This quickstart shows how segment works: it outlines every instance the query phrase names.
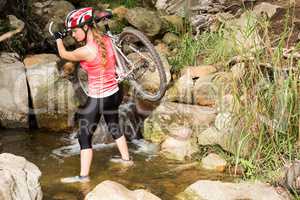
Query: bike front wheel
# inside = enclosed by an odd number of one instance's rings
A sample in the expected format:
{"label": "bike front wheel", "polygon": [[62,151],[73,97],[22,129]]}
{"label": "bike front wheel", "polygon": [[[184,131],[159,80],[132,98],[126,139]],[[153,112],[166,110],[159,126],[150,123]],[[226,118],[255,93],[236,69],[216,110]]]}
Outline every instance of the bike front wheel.
{"label": "bike front wheel", "polygon": [[157,52],[154,47],[146,36],[141,32],[135,29],[131,28],[126,28],[120,35],[117,44],[122,52],[122,56],[125,62],[125,66],[122,66],[128,74],[127,77],[130,83],[135,89],[138,95],[143,99],[151,101],[157,101],[161,99],[165,93],[167,85],[167,80],[165,70],[162,62]]}

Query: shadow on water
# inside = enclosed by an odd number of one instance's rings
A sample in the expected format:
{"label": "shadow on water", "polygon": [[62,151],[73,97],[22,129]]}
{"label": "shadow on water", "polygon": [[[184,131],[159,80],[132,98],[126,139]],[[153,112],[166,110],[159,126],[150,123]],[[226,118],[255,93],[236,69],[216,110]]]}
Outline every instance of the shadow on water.
{"label": "shadow on water", "polygon": [[91,182],[87,184],[64,184],[60,183],[60,178],[70,176],[78,175],[79,171],[79,159],[77,143],[67,134],[49,133],[36,130],[28,132],[24,131],[8,130],[1,130],[3,151],[24,157],[38,166],[42,172],[41,183],[44,196],[43,200],[82,200],[87,193],[93,189],[96,185],[105,180],[111,180],[122,184],[129,189],[145,189],[165,200],[172,200],[176,194],[182,191],[189,185],[200,179],[221,180],[226,180],[230,181],[233,179],[224,174],[208,172],[197,169],[191,169],[176,173],[164,173],[178,166],[178,163],[168,160],[156,155],[157,147],[142,140],[134,140],[129,146],[135,162],[135,166],[125,171],[119,166],[109,162],[110,156],[119,154],[115,145],[101,145],[94,151],[94,155],[91,172]]}

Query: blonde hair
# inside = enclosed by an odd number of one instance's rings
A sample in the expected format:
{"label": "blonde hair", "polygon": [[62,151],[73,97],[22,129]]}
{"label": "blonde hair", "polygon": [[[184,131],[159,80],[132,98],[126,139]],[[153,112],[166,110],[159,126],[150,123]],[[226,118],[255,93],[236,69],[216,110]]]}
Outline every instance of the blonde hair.
{"label": "blonde hair", "polygon": [[105,44],[103,41],[102,37],[102,33],[97,26],[92,26],[91,28],[93,36],[93,37],[95,41],[98,45],[99,49],[101,50],[101,54],[102,66],[106,66],[105,65],[107,61],[107,52]]}

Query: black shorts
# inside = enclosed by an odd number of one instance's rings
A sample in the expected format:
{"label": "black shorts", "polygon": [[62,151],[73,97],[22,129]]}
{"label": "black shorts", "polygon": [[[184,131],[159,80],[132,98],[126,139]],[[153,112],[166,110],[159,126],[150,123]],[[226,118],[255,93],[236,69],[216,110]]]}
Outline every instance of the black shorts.
{"label": "black shorts", "polygon": [[96,129],[102,114],[107,125],[109,132],[115,140],[119,138],[123,135],[120,130],[119,121],[119,117],[118,108],[122,101],[123,97],[122,87],[119,87],[119,91],[110,96],[102,98],[98,98],[88,97],[87,103],[84,107],[79,109],[77,115],[78,113],[79,131],[78,138],[81,149],[87,149],[92,148],[92,138],[93,134]]}

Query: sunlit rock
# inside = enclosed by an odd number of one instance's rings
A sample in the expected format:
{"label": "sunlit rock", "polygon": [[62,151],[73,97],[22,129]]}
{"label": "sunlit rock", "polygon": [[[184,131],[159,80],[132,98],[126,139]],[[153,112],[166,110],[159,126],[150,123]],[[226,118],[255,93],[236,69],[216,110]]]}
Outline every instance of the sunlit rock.
{"label": "sunlit rock", "polygon": [[0,199],[7,200],[42,200],[43,195],[39,181],[41,175],[41,171],[32,163],[27,161],[25,158],[11,154],[6,153],[2,153],[0,156]]}

